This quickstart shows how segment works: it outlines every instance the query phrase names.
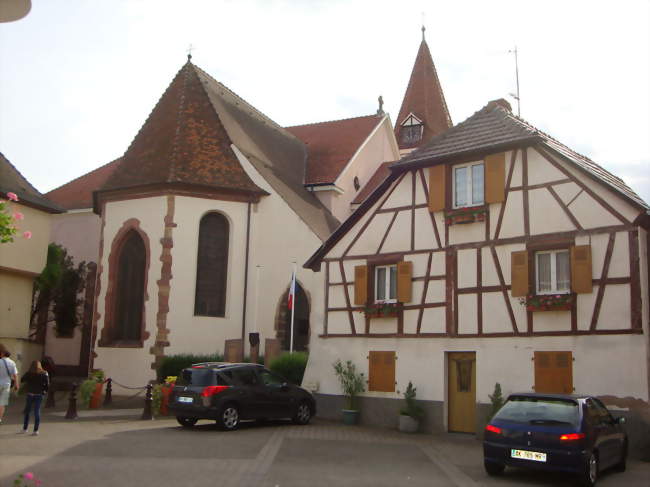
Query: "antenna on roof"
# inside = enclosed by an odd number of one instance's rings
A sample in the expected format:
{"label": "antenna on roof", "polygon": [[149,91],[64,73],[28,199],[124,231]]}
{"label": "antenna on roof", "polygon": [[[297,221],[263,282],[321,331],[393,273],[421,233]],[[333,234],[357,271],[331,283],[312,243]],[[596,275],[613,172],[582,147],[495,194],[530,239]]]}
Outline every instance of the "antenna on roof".
{"label": "antenna on roof", "polygon": [[519,88],[518,65],[518,53],[516,45],[513,50],[507,51],[510,53],[514,53],[515,60],[516,76],[516,94],[510,93],[508,94],[517,101],[517,116],[520,117],[520,92]]}
{"label": "antenna on roof", "polygon": [[187,57],[188,61],[191,61],[192,57],[191,51],[192,52],[195,48],[191,45],[193,44],[190,44],[187,51]]}
{"label": "antenna on roof", "polygon": [[379,116],[383,116],[384,115],[383,106],[384,102],[383,99],[384,98],[380,95],[379,94],[378,101],[379,106],[376,114]]}

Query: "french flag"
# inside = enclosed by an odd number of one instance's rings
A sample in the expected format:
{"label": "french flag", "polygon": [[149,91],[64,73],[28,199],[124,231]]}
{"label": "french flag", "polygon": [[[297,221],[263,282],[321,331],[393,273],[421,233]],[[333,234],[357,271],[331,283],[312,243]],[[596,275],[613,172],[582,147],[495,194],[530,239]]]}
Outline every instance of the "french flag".
{"label": "french flag", "polygon": [[288,309],[291,310],[293,309],[295,297],[295,289],[296,285],[295,276],[295,270],[292,274],[291,282],[288,297]]}

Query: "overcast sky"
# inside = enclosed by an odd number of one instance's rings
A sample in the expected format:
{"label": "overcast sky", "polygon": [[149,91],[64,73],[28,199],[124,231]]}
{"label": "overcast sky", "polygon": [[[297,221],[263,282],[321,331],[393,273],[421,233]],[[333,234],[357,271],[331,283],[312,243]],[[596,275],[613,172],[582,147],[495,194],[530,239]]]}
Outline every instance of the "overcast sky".
{"label": "overcast sky", "polygon": [[646,200],[650,202],[650,4],[649,0],[594,1],[419,1],[305,0],[283,1],[43,0],[32,0],[32,12],[21,21],[0,24],[0,150],[39,191],[46,192],[122,155],[172,79],[185,62],[188,45],[194,45],[193,62],[283,126],[367,115],[376,111],[378,95],[382,94],[394,124],[421,38],[423,11],[426,36],[454,123],[461,122],[494,98],[507,97],[516,110],[516,102],[507,95],[515,91],[514,56],[507,51],[518,46],[522,118],[621,177]]}

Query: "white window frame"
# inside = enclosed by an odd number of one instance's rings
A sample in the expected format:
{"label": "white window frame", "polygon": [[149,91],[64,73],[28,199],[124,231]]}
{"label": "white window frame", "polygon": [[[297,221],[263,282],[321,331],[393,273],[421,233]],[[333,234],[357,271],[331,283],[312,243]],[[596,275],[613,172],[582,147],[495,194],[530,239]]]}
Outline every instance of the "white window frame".
{"label": "white window frame", "polygon": [[[535,291],[537,295],[563,294],[567,294],[571,293],[570,260],[567,260],[569,268],[568,270],[569,276],[569,281],[567,289],[558,290],[557,285],[557,261],[556,254],[563,253],[569,254],[569,249],[555,249],[553,250],[539,251],[535,252]],[[540,282],[539,261],[538,256],[546,254],[552,255],[550,260],[551,266],[551,289],[546,291],[540,291]]]}
{"label": "white window frame", "polygon": [[[374,271],[374,303],[397,303],[397,264],[390,264],[386,265],[375,266]],[[386,277],[385,282],[384,295],[388,297],[387,299],[378,299],[378,278],[377,278],[379,269],[386,269]],[[392,299],[390,296],[390,278],[391,268],[394,269],[395,275],[395,295]]]}
{"label": "white window frame", "polygon": [[410,129],[414,127],[419,127],[419,136],[417,140],[402,140],[405,138],[400,134],[400,142],[411,144],[412,143],[417,143],[422,141],[423,131],[423,124],[421,120],[417,117],[411,113],[410,113],[403,122],[401,126],[406,129]]}
{"label": "white window frame", "polygon": [[[452,166],[452,187],[453,191],[452,200],[454,209],[459,208],[463,208],[481,206],[485,205],[485,169],[483,160],[466,163]],[[468,168],[467,186],[466,188],[468,196],[468,200],[471,201],[473,193],[472,166],[483,166],[483,201],[479,203],[470,203],[463,205],[457,205],[456,200],[456,191],[457,193],[455,170],[462,168]]]}

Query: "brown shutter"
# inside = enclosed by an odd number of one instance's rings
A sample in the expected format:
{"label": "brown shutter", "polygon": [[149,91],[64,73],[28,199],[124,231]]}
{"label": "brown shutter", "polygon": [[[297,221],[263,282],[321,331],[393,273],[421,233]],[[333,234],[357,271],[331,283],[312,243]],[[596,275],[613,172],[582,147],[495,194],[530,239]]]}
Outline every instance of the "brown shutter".
{"label": "brown shutter", "polygon": [[511,257],[511,295],[514,297],[521,297],[526,296],[529,292],[529,278],[528,251],[518,251],[516,252],[512,252]]}
{"label": "brown shutter", "polygon": [[397,267],[397,299],[399,302],[406,303],[410,302],[412,299],[412,262],[408,261],[403,262],[398,262]]}
{"label": "brown shutter", "polygon": [[572,373],[572,352],[538,352],[534,352],[535,384],[534,388],[537,393],[569,394],[573,392]]}
{"label": "brown shutter", "polygon": [[355,276],[354,283],[354,305],[365,305],[367,302],[368,272],[368,267],[364,265],[365,266],[355,266],[354,275]]}
{"label": "brown shutter", "polygon": [[446,165],[437,165],[429,168],[429,212],[442,211],[445,207],[445,173]]}
{"label": "brown shutter", "polygon": [[591,249],[589,245],[583,245],[581,246],[575,246],[571,247],[571,289],[576,293],[592,293],[592,266]]}
{"label": "brown shutter", "polygon": [[485,203],[492,203],[503,202],[505,199],[505,153],[498,153],[485,157]]}
{"label": "brown shutter", "polygon": [[369,376],[368,391],[395,392],[395,351],[369,351]]}

